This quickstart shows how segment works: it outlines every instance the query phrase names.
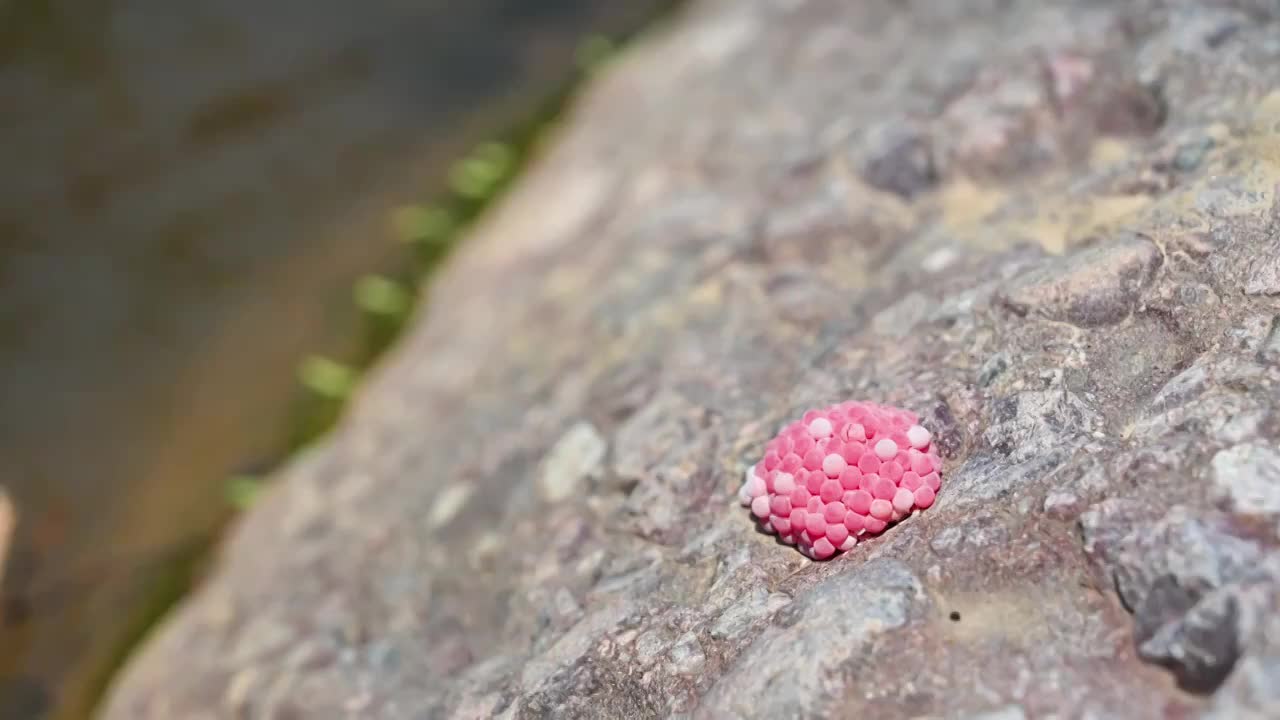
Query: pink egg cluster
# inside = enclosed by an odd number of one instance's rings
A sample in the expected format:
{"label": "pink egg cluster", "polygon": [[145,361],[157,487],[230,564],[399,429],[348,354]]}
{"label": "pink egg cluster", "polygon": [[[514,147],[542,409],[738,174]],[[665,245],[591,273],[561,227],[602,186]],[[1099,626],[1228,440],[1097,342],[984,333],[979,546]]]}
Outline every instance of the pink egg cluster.
{"label": "pink egg cluster", "polygon": [[852,401],[805,413],[802,419],[783,428],[767,446],[764,457],[749,470],[738,497],[768,532],[777,533],[783,542],[794,544],[809,557],[822,560],[852,548],[860,535],[874,535],[916,510],[930,508],[940,487],[941,462],[929,431],[920,425],[917,415],[906,410],[867,402]]}

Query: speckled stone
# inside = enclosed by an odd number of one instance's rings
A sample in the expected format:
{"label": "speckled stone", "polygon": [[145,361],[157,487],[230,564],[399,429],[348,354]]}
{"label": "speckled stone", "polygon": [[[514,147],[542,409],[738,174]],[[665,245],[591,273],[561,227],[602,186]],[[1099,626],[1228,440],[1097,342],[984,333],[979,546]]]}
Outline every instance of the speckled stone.
{"label": "speckled stone", "polygon": [[[1267,486],[1280,436],[1280,378],[1270,251],[1280,215],[1280,13],[1271,2],[1156,2],[695,0],[678,18],[599,73],[554,141],[439,273],[411,330],[366,387],[351,416],[331,438],[295,461],[229,536],[213,571],[135,656],[109,692],[105,720],[154,720],[219,712],[249,716],[578,718],[975,717],[1276,717],[1280,653],[1276,575],[1214,575],[1230,542],[1247,543],[1257,568],[1276,563],[1277,513]],[[948,469],[935,503],[823,563],[813,563],[745,517],[737,492],[777,430],[805,409],[866,397],[919,413]],[[868,511],[841,521],[850,533],[893,520],[897,492],[862,497],[823,470],[813,520],[829,528],[822,492]],[[1195,164],[1174,159],[1196,137],[1215,140]],[[861,474],[885,464],[874,452],[857,458]]]}

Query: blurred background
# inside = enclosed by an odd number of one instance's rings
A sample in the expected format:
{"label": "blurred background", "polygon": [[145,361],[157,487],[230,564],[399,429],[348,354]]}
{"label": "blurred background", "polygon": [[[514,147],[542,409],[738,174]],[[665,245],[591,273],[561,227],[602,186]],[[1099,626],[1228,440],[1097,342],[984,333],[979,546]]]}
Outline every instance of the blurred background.
{"label": "blurred background", "polygon": [[87,718],[111,675],[140,637],[188,589],[229,517],[251,504],[265,474],[329,427],[361,374],[403,326],[418,289],[466,226],[515,174],[575,87],[625,38],[654,22],[673,0],[374,0],[358,3],[329,0],[79,0],[0,0],[0,528],[0,718]]}

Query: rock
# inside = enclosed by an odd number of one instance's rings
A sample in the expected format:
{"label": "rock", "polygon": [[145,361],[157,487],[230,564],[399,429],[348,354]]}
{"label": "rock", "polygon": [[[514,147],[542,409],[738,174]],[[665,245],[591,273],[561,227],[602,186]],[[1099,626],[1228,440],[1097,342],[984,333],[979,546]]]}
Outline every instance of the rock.
{"label": "rock", "polygon": [[933,188],[938,180],[930,139],[924,131],[909,124],[896,122],[872,129],[868,142],[870,146],[869,156],[862,166],[862,174],[867,183],[873,187],[899,196],[909,201],[921,193]]}
{"label": "rock", "polygon": [[[1138,647],[1139,655],[1145,659],[1172,668],[1182,686],[1196,692],[1210,692],[1219,687],[1232,670],[1240,654],[1237,602],[1232,592],[1219,592],[1211,594],[1187,608],[1180,621],[1163,625]],[[1147,606],[1156,606],[1165,611],[1185,600],[1184,591],[1180,588],[1171,590],[1179,599],[1161,598],[1161,592],[1152,592],[1139,610],[1139,615],[1146,616],[1154,612]],[[1170,588],[1166,583],[1161,588]]]}
{"label": "rock", "polygon": [[696,636],[691,633],[687,633],[677,641],[669,653],[670,660],[672,664],[673,671],[682,675],[695,675],[701,672],[705,666],[706,659],[701,646]]}
{"label": "rock", "polygon": [[[405,341],[372,378],[349,420],[282,473],[227,538],[217,566],[127,665],[102,711],[105,720],[197,717],[231,698],[247,715],[532,718],[969,717],[992,712],[1040,718],[1273,717],[1278,694],[1267,686],[1280,658],[1280,542],[1270,489],[1280,433],[1280,376],[1269,355],[1274,298],[1240,292],[1273,237],[1279,19],[1236,3],[828,2],[701,0],[596,75],[560,132],[439,271]],[[910,407],[933,434],[944,462],[942,489],[931,508],[823,563],[757,530],[735,493],[770,436],[799,412],[848,398]],[[1197,136],[1216,141],[1194,169],[1169,171],[1177,147]],[[927,145],[936,178],[919,161]]]}
{"label": "rock", "polygon": [[1280,714],[1280,672],[1280,656],[1248,657],[1235,670],[1233,677],[1241,679],[1232,687],[1233,692],[1223,693],[1216,697],[1211,709],[1203,716],[1206,720],[1234,720],[1238,718],[1271,718]]}
{"label": "rock", "polygon": [[1051,492],[1045,499],[1043,509],[1046,514],[1056,518],[1066,519],[1075,515],[1081,509],[1081,501],[1074,493],[1057,491],[1059,492]]}
{"label": "rock", "polygon": [[1270,718],[1280,714],[1280,655],[1274,652],[1274,638],[1280,630],[1280,597],[1273,586],[1257,585],[1244,593],[1240,608],[1253,618],[1242,635],[1244,655],[1237,663],[1221,690],[1216,693],[1204,717],[1214,720],[1225,720],[1237,718]]}
{"label": "rock", "polygon": [[910,334],[919,323],[923,321],[932,307],[928,299],[922,293],[911,293],[894,304],[877,314],[871,323],[877,332],[895,337],[903,337]]}
{"label": "rock", "polygon": [[555,610],[559,617],[567,621],[571,621],[575,620],[581,616],[582,610],[581,606],[571,592],[566,588],[560,588],[556,593],[554,597]]}
{"label": "rock", "polygon": [[1129,313],[1143,290],[1149,286],[1162,262],[1160,251],[1147,237],[1125,236],[1061,259],[1056,259],[1014,280],[1002,296],[1005,305],[1020,315],[1031,313],[1085,327],[1092,327],[1116,323]]}
{"label": "rock", "polygon": [[997,353],[985,361],[978,376],[978,384],[983,387],[987,387],[1001,374],[1008,369],[1009,363],[1009,359],[1003,354]]}
{"label": "rock", "polygon": [[939,155],[942,166],[948,175],[963,174],[981,179],[1013,177],[1050,163],[1054,147],[1039,119],[1048,113],[1052,101],[1036,68],[1015,63],[1011,68],[989,69],[975,80],[969,90],[954,100],[946,109],[938,123]]}
{"label": "rock", "polygon": [[432,528],[443,528],[456,518],[475,491],[472,485],[460,483],[446,487],[438,494],[429,511],[426,521],[428,526]]}
{"label": "rock", "polygon": [[[1134,528],[1121,540],[1098,555],[1113,577],[1120,598],[1134,615],[1135,637],[1140,657],[1170,667],[1183,687],[1196,692],[1211,692],[1224,682],[1240,655],[1242,590],[1251,583],[1280,580],[1263,561],[1265,553],[1256,543],[1230,533],[1227,517],[1195,515],[1184,506],[1176,506],[1157,522],[1123,526]],[[1117,522],[1094,514],[1088,521],[1093,527]]]}
{"label": "rock", "polygon": [[1114,58],[1061,46],[1040,54],[1023,53],[1006,65],[983,72],[944,109],[935,129],[945,167],[976,177],[1011,179],[1070,157],[1105,136],[1144,136],[1155,132],[1166,119],[1166,106],[1152,89],[1140,82],[1132,68],[1115,64]]}
{"label": "rock", "polygon": [[1179,147],[1172,161],[1173,168],[1180,172],[1189,172],[1195,170],[1201,163],[1205,156],[1216,144],[1212,137],[1203,137],[1185,143]]}
{"label": "rock", "polygon": [[931,549],[937,554],[942,557],[948,557],[955,554],[960,546],[964,539],[964,532],[960,527],[954,526],[941,529],[930,542]]}
{"label": "rock", "polygon": [[607,449],[606,443],[590,423],[580,422],[569,429],[553,448],[546,459],[539,484],[540,495],[548,502],[564,501],[578,493],[587,479],[599,474]]}
{"label": "rock", "polygon": [[1153,521],[1152,514],[1159,512],[1133,500],[1112,498],[1093,505],[1079,519],[1083,549],[1109,576],[1108,583],[1115,584],[1111,569],[1118,563],[1117,557],[1123,548],[1122,544],[1138,524]]}
{"label": "rock", "polygon": [[1102,426],[1102,418],[1090,404],[1073,392],[1064,390],[1027,391],[996,401],[991,424],[983,436],[989,445],[1015,462],[1021,462],[1037,456],[1046,457],[1053,451],[1085,436]]}
{"label": "rock", "polygon": [[1232,507],[1243,513],[1280,513],[1280,451],[1276,447],[1257,443],[1246,443],[1220,451],[1213,456],[1212,467],[1213,480],[1220,496],[1228,500]]}
{"label": "rock", "polygon": [[1193,516],[1185,507],[1176,506],[1156,523],[1141,525],[1127,536],[1119,549],[1115,563],[1117,588],[1122,599],[1132,608],[1138,607],[1151,594],[1159,578],[1169,577],[1175,586],[1194,594],[1240,581],[1250,576],[1259,564],[1261,549],[1252,542],[1235,536],[1227,531],[1225,518],[1201,518]]}
{"label": "rock", "polygon": [[966,720],[1025,720],[1027,716],[1024,710],[1020,706],[1012,705],[978,713],[965,715]]}
{"label": "rock", "polygon": [[905,625],[922,607],[926,601],[920,582],[903,563],[890,560],[875,560],[836,576],[801,595],[782,612],[774,627],[764,630],[747,651],[710,690],[707,706],[743,718],[766,718],[789,713],[807,715],[816,712],[821,697],[841,691],[843,681],[837,669],[879,637]]}
{"label": "rock", "polygon": [[790,598],[781,594],[770,595],[763,587],[753,587],[743,597],[721,613],[709,630],[712,639],[733,641],[743,636],[753,624],[790,602]]}
{"label": "rock", "polygon": [[1258,352],[1258,361],[1264,363],[1280,366],[1280,315],[1277,315],[1272,321],[1270,330],[1261,345]]}
{"label": "rock", "polygon": [[1274,245],[1265,249],[1263,255],[1259,257],[1250,264],[1244,288],[1245,295],[1280,295],[1280,245]]}

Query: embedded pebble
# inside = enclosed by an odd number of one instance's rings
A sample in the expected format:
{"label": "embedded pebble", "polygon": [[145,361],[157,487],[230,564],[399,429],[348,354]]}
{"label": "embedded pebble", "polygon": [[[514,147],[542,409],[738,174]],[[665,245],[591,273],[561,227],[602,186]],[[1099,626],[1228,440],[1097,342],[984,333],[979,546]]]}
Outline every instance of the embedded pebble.
{"label": "embedded pebble", "polygon": [[950,526],[939,531],[930,542],[930,548],[937,554],[943,557],[947,557],[955,554],[964,540],[964,534],[961,528],[954,526]]}
{"label": "embedded pebble", "polygon": [[1276,247],[1267,254],[1254,260],[1249,267],[1244,289],[1245,295],[1266,295],[1271,296],[1280,295],[1280,247]]}
{"label": "embedded pebble", "polygon": [[705,664],[705,654],[696,636],[692,633],[687,633],[679,639],[669,652],[669,657],[671,661],[673,670],[679,674],[690,675],[696,674],[702,670]]}
{"label": "embedded pebble", "polygon": [[1083,327],[1097,327],[1118,322],[1128,314],[1142,292],[1152,281],[1163,260],[1160,250],[1150,239],[1141,236],[1129,234],[1066,257],[1056,258],[1014,280],[1003,295],[1004,304],[1018,314],[1037,313],[1054,320],[1064,321]]}
{"label": "embedded pebble", "polygon": [[1218,452],[1212,460],[1213,479],[1219,494],[1229,500],[1236,511],[1248,513],[1280,514],[1280,450],[1258,443],[1246,443]]}
{"label": "embedded pebble", "polygon": [[475,489],[474,485],[466,483],[457,483],[446,487],[438,494],[428,514],[427,523],[430,528],[435,529],[444,527],[455,518],[469,500]]}
{"label": "embedded pebble", "polygon": [[569,429],[549,452],[538,480],[539,494],[548,502],[557,502],[565,500],[577,494],[585,480],[599,473],[607,450],[606,442],[589,422],[579,422]]}
{"label": "embedded pebble", "polygon": [[1271,329],[1269,333],[1262,343],[1257,354],[1258,361],[1262,363],[1280,365],[1280,316],[1277,316],[1272,323]]}
{"label": "embedded pebble", "polygon": [[1074,494],[1067,492],[1056,491],[1050,493],[1045,499],[1043,507],[1044,512],[1052,517],[1066,518],[1079,512],[1081,505],[1080,499]]}

